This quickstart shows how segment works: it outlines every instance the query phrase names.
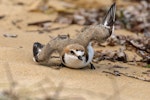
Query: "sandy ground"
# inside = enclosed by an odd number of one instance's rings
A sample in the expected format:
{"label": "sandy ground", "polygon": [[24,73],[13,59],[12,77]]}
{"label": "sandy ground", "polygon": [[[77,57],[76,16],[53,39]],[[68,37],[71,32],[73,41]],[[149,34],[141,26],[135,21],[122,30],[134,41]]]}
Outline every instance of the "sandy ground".
{"label": "sandy ground", "polygon": [[[15,0],[11,2],[8,0],[0,0],[0,15],[5,15],[4,19],[0,19],[0,90],[9,89],[11,80],[10,76],[12,76],[14,81],[17,82],[14,91],[16,91],[20,96],[29,97],[29,96],[34,97],[50,96],[67,100],[148,100],[150,97],[149,92],[150,94],[150,83],[135,79],[123,76],[115,76],[101,72],[108,69],[109,69],[111,65],[115,65],[116,64],[130,68],[129,70],[125,70],[124,73],[128,72],[128,71],[140,73],[143,71],[149,70],[148,69],[140,67],[129,65],[122,63],[114,63],[106,61],[99,62],[98,64],[95,64],[97,70],[91,70],[87,68],[78,70],[66,68],[56,69],[49,67],[39,65],[32,60],[32,46],[35,41],[38,41],[45,44],[50,40],[50,36],[54,37],[60,34],[70,34],[72,38],[77,34],[75,31],[77,29],[81,29],[81,26],[72,25],[60,30],[53,31],[49,33],[45,32],[44,34],[40,34],[37,32],[29,32],[29,31],[38,29],[38,27],[32,27],[27,26],[28,23],[37,21],[50,19],[50,21],[54,19],[55,15],[47,15],[40,13],[30,13],[27,9],[32,0],[25,1],[21,0],[26,4],[22,6],[15,4],[19,1]],[[4,37],[3,34],[15,34],[19,36],[15,38]],[[66,25],[56,24],[52,24],[52,27],[61,27]],[[16,24],[18,25],[13,25],[11,21],[17,21],[20,20],[22,21]],[[115,33],[128,33],[127,31],[119,30]],[[21,27],[19,30],[17,26]],[[10,75],[9,70],[11,73]]]}

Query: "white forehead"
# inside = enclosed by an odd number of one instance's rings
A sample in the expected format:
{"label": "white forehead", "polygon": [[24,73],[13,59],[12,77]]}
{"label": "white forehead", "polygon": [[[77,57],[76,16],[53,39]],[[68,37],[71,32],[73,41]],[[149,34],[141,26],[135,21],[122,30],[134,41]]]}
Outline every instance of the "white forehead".
{"label": "white forehead", "polygon": [[77,50],[79,51],[73,50],[77,56],[83,56],[84,55],[84,51]]}

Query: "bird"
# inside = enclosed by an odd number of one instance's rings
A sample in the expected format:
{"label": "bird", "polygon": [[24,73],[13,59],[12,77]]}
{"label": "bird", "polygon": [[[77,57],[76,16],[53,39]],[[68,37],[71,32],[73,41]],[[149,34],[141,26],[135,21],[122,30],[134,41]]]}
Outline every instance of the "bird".
{"label": "bird", "polygon": [[[115,17],[116,7],[116,3],[112,4],[109,10],[103,20],[101,24],[94,26],[90,26],[83,31],[85,32],[81,31],[80,33],[75,39],[67,38],[62,38],[59,36],[55,38],[49,42],[45,45],[42,44],[38,42],[35,42],[33,45],[33,57],[34,61],[39,63],[42,64],[49,65],[52,63],[50,62],[49,61],[50,57],[54,50],[59,52],[62,64],[66,66],[66,67],[75,68],[82,68],[90,64],[91,65],[91,69],[93,69],[95,68],[93,64],[92,65],[92,60],[94,55],[94,51],[92,45],[92,40],[97,40],[95,41],[101,42],[105,41],[112,35],[114,30]],[[79,48],[81,49],[78,49]],[[77,62],[79,63],[76,63]]]}
{"label": "bird", "polygon": [[81,45],[76,43],[74,44],[67,45],[63,50],[62,54],[61,55],[62,64],[66,66],[66,67],[73,68],[83,68],[89,65],[90,65],[91,70],[92,69],[95,69],[94,65],[91,63],[94,55],[94,50],[91,45],[91,41],[88,46],[86,47],[88,48],[85,48]]}
{"label": "bird", "polygon": [[[84,48],[82,45],[76,44],[71,44],[65,47],[63,51],[63,54],[61,55],[62,61],[63,64],[68,67],[73,68],[81,68],[85,67],[90,64],[91,68],[91,69],[95,69],[94,65],[91,63],[94,56],[94,50],[91,44],[93,43],[90,41],[87,47],[88,48]],[[114,3],[110,8],[108,12],[104,18],[102,22],[102,25],[104,25],[104,27],[108,28],[111,34],[110,35],[112,34],[114,30],[115,16],[116,8],[116,4]]]}
{"label": "bird", "polygon": [[[61,62],[61,66],[64,66],[70,68],[75,68],[73,69],[79,68],[83,68],[89,65],[90,65],[91,70],[92,69],[95,69],[94,65],[91,63],[94,55],[94,51],[91,45],[91,41],[88,46],[86,47],[88,48],[85,48],[81,45],[77,43],[71,44],[70,44],[65,47],[64,48],[60,55]],[[39,62],[36,59],[36,58],[41,51],[44,46],[44,45],[38,42],[35,42],[33,48],[33,57],[34,55],[33,59],[35,62]]]}

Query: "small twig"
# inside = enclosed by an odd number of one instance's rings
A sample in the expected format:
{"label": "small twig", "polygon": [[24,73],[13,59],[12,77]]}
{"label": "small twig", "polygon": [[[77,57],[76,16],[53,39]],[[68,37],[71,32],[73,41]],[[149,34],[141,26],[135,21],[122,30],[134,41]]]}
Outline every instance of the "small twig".
{"label": "small twig", "polygon": [[123,74],[125,73],[120,73],[120,74],[125,76],[128,77],[136,79],[147,82],[150,82],[150,80],[142,79],[134,76]]}
{"label": "small twig", "polygon": [[28,23],[27,25],[30,26],[37,25],[35,26],[40,26],[45,23],[52,22],[51,20],[43,20],[45,21],[40,21]]}
{"label": "small twig", "polygon": [[150,80],[143,79],[133,76],[122,73],[118,71],[116,71],[120,73],[118,74],[116,74],[114,70],[114,72],[104,71],[103,72],[103,73],[107,73],[115,76],[121,76],[121,75],[132,78],[143,81],[148,82],[150,82]]}
{"label": "small twig", "polygon": [[47,29],[49,28],[44,29],[46,28],[34,30],[27,30],[27,32],[41,32],[39,33],[47,32],[51,32],[57,30],[63,29],[69,26],[65,26],[63,27],[59,27],[53,28]]}
{"label": "small twig", "polygon": [[106,73],[116,76],[120,76],[120,75],[119,71],[110,72],[108,71],[103,71],[101,72]]}

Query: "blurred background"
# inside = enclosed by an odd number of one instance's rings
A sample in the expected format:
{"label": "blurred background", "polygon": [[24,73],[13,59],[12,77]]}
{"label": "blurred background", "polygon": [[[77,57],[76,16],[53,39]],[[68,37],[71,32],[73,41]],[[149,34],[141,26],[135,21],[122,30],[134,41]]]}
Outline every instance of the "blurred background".
{"label": "blurred background", "polygon": [[106,13],[110,6],[112,4],[113,4],[115,1],[117,5],[116,20],[116,29],[126,29],[137,33],[139,32],[144,33],[149,35],[150,27],[149,22],[150,24],[150,1],[148,0],[140,0],[142,1],[136,0],[54,0],[56,1],[50,0],[41,0],[34,2],[33,2],[30,7],[31,7],[29,11],[33,11],[34,12],[39,11],[43,13],[48,14],[56,13],[58,14],[55,20],[56,22],[68,24],[88,25],[97,24],[101,22],[103,17]]}

